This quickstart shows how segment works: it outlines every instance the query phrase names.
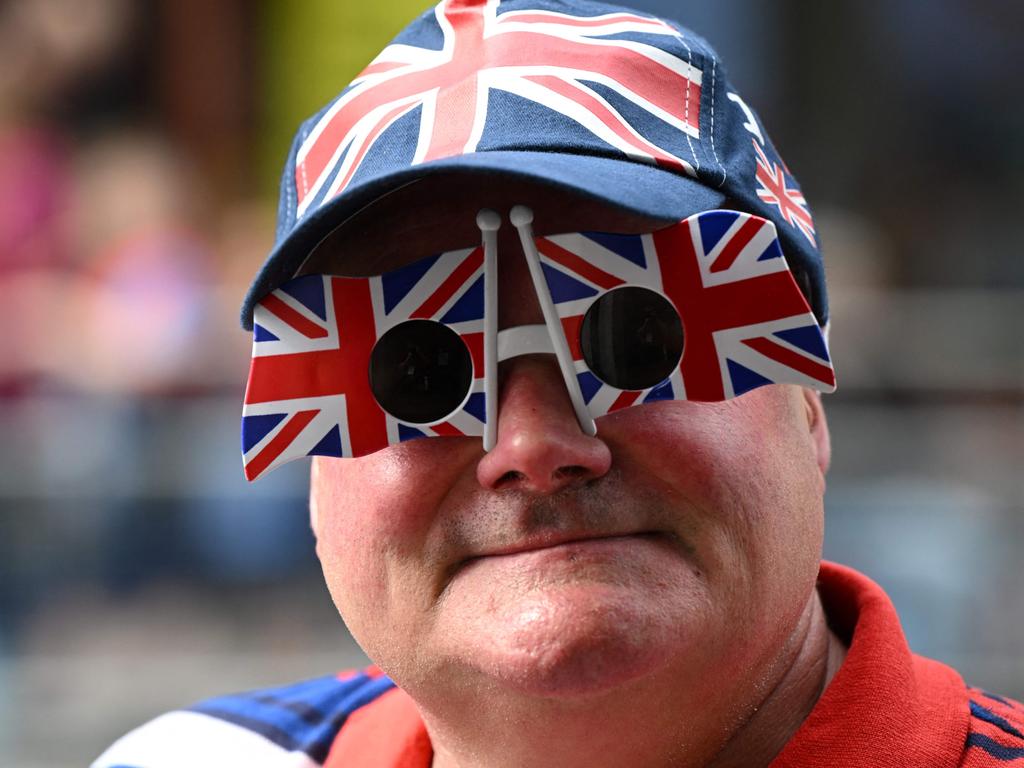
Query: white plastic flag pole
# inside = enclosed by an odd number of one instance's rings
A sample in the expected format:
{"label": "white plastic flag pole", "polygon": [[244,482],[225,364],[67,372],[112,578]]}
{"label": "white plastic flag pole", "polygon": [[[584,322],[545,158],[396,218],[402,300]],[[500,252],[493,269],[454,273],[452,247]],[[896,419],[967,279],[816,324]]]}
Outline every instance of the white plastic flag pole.
{"label": "white plastic flag pole", "polygon": [[544,277],[532,230],[533,212],[528,207],[519,205],[513,208],[510,213],[510,221],[517,229],[538,300],[542,310],[546,327],[578,421],[583,432],[588,435],[596,435],[596,424],[585,404],[572,357],[563,331],[562,325]]}
{"label": "white plastic flag pole", "polygon": [[477,224],[482,234],[484,253],[484,333],[485,421],[483,440],[484,451],[491,451],[496,443],[498,402],[498,356],[497,341],[498,331],[497,250],[497,232],[500,227],[501,219],[498,213],[489,209],[481,209],[476,216]]}

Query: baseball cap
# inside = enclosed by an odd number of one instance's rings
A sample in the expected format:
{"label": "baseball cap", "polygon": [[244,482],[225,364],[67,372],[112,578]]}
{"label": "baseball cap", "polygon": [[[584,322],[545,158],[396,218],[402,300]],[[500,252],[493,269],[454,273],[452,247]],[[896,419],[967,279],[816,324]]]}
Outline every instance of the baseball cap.
{"label": "baseball cap", "polygon": [[729,83],[722,61],[707,42],[676,22],[618,6],[584,0],[445,0],[410,23],[335,99],[299,126],[282,175],[275,246],[253,281],[242,308],[242,326],[251,330],[254,307],[261,298],[293,277],[311,251],[344,221],[381,197],[413,181],[442,174],[474,172],[532,181],[599,201],[650,218],[677,221],[705,210],[730,206],[774,221],[788,262],[820,325],[827,326],[828,312],[823,266],[811,213],[798,184],[776,150],[759,118]]}

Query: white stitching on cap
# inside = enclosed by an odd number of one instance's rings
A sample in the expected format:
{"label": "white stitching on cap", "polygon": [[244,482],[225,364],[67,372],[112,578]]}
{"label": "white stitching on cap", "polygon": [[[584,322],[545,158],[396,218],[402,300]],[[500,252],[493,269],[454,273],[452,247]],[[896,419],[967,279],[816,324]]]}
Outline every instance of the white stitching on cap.
{"label": "white stitching on cap", "polygon": [[[306,165],[303,159],[301,163],[301,175],[303,187],[303,196],[304,200],[308,196],[309,190],[308,180],[306,170]],[[304,145],[310,133],[308,126],[303,130],[303,136],[299,146]],[[298,157],[295,158],[298,162]]]}
{"label": "white stitching on cap", "polygon": [[298,194],[296,182],[294,176],[293,172],[288,180],[289,184],[289,192],[287,195],[287,219],[290,225],[294,226],[295,218],[295,212],[297,204],[297,194]]}
{"label": "white stitching on cap", "polygon": [[[685,40],[681,32],[673,27],[674,35],[682,44],[686,50],[688,55],[688,64],[692,69],[692,50]],[[690,150],[695,162],[695,173],[700,172],[700,161],[693,144],[689,133],[685,133]],[[690,101],[690,93],[691,89],[688,84],[686,91],[686,97],[684,111],[684,121],[687,125],[689,121]],[[699,123],[699,103],[698,105],[698,125]]]}
{"label": "white stitching on cap", "polygon": [[722,172],[722,179],[718,186],[720,188],[727,182],[727,172],[724,165],[717,154],[715,144],[715,107],[716,85],[716,59],[712,56],[712,90],[710,115],[711,149],[715,160]]}

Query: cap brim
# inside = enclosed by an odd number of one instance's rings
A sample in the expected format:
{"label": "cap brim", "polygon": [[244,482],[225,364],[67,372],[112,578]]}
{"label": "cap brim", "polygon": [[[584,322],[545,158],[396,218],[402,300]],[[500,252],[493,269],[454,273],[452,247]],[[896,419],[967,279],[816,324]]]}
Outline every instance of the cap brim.
{"label": "cap brim", "polygon": [[338,226],[382,196],[412,181],[457,170],[463,172],[476,170],[534,182],[577,194],[643,216],[668,222],[680,220],[696,213],[720,207],[727,195],[679,173],[639,162],[597,156],[528,151],[497,151],[475,153],[446,158],[363,179],[301,221],[271,252],[250,287],[241,310],[241,322],[245,329],[252,330],[254,307],[264,296],[293,277],[311,251]]}

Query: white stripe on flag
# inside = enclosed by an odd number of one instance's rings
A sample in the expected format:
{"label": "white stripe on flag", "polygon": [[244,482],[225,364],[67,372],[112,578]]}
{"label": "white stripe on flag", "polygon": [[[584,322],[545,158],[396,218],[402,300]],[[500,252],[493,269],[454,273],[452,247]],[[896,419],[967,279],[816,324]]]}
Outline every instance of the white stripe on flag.
{"label": "white stripe on flag", "polygon": [[248,768],[319,768],[319,764],[303,753],[286,751],[259,734],[219,719],[195,712],[176,711],[162,715],[127,734],[117,741],[92,763],[91,768],[113,768],[117,766],[139,766],[143,768],[222,768],[236,765]]}

